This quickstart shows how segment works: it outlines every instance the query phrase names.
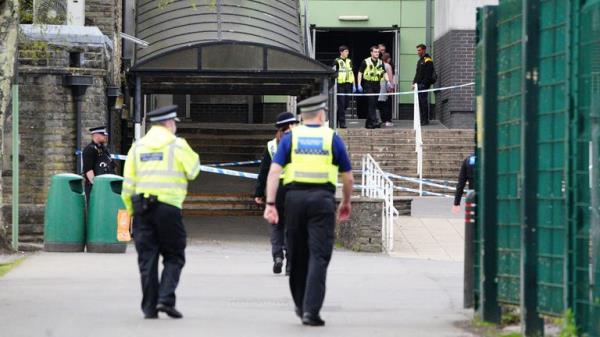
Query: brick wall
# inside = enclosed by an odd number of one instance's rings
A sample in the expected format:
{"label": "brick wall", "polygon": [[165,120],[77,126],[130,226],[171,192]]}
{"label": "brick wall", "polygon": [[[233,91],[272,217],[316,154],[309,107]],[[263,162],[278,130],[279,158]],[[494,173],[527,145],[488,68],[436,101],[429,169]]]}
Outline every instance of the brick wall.
{"label": "brick wall", "polygon": [[[443,87],[468,83],[474,81],[475,41],[475,31],[469,30],[452,30],[447,33],[434,42],[435,51],[435,64],[438,77],[437,87]],[[474,86],[470,86],[454,90],[444,91],[437,93],[435,110],[437,118],[448,127],[453,128],[474,128]]]}
{"label": "brick wall", "polygon": [[115,32],[117,22],[116,21],[116,9],[117,7],[116,0],[86,0],[85,5],[85,26],[96,26],[107,36],[112,39]]}
{"label": "brick wall", "polygon": [[[63,85],[63,77],[68,74],[89,75],[93,77],[93,85],[87,88],[82,105],[82,149],[90,140],[88,128],[104,124],[106,120],[106,89],[107,66],[109,62],[105,57],[105,51],[102,47],[82,46],[62,46],[48,45],[40,51],[39,45],[35,48],[30,44],[22,44],[19,51],[20,129],[20,196],[21,240],[25,241],[43,232],[43,216],[50,178],[55,174],[65,172],[76,172],[76,121],[75,104],[71,88]],[[12,171],[6,169],[6,162],[10,158],[5,158],[3,177],[4,191],[4,219],[10,219],[10,206],[12,194],[10,183],[12,179]],[[69,68],[69,52],[80,52],[83,57],[82,68]],[[5,122],[4,129],[8,138],[12,133],[10,124]],[[10,144],[6,142],[3,149],[10,149]]]}

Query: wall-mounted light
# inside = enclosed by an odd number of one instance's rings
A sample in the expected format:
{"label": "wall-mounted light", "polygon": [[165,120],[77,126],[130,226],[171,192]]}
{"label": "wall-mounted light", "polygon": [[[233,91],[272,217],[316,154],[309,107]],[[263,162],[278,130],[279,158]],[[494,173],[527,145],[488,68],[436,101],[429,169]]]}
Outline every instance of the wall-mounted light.
{"label": "wall-mounted light", "polygon": [[341,21],[367,21],[369,20],[369,16],[365,15],[346,15],[342,16],[338,16],[338,20]]}

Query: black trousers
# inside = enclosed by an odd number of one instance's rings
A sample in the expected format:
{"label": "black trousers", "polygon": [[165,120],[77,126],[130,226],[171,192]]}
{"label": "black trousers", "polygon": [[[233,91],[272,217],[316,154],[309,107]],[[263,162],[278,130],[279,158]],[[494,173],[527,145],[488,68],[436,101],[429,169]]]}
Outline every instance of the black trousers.
{"label": "black trousers", "polygon": [[325,295],[327,269],[333,252],[335,220],[335,202],[333,193],[322,189],[312,189],[310,190],[288,190],[286,198],[286,221],[288,244],[288,254],[290,266],[290,275],[289,280],[291,293],[296,306],[304,312],[318,314],[322,307]]}
{"label": "black trousers", "polygon": [[[138,263],[141,276],[141,283],[143,296],[141,306],[144,313],[148,315],[156,313],[156,307],[159,303],[169,306],[175,306],[176,299],[175,292],[185,260],[186,232],[182,220],[181,209],[170,205],[159,202],[154,209],[141,216],[134,216],[133,227],[133,233],[136,249],[138,253]],[[159,255],[163,256],[163,270],[159,281],[158,269]]]}
{"label": "black trousers", "polygon": [[[429,121],[429,105],[428,98],[429,92],[424,92],[426,93],[418,93],[419,101],[420,115],[421,123],[427,124]],[[425,90],[429,89],[430,85],[418,84],[418,90]]]}
{"label": "black trousers", "polygon": [[[342,125],[346,123],[346,111],[350,102],[351,96],[337,96],[337,120],[338,124]],[[352,89],[353,85],[352,83],[337,84],[337,93],[345,93],[349,94],[352,93]]]}
{"label": "black trousers", "polygon": [[280,184],[277,192],[276,199],[276,206],[279,216],[279,221],[277,224],[271,225],[271,238],[272,254],[273,260],[278,257],[283,258],[286,250],[285,223],[285,204],[286,188],[280,180]]}
{"label": "black trousers", "polygon": [[84,185],[84,189],[86,200],[86,205],[89,205],[90,198],[92,186],[93,186],[92,184],[86,181]]}
{"label": "black trousers", "polygon": [[[378,98],[377,94],[372,96],[368,96],[368,112],[366,120],[366,127],[373,126],[378,124],[377,115],[376,111]],[[365,80],[363,89],[365,93],[380,93],[380,82],[366,81]]]}
{"label": "black trousers", "polygon": [[378,101],[377,104],[378,109],[380,110],[382,122],[391,122],[392,120],[392,110],[391,112],[392,106],[392,97],[387,97],[389,98],[385,101]]}

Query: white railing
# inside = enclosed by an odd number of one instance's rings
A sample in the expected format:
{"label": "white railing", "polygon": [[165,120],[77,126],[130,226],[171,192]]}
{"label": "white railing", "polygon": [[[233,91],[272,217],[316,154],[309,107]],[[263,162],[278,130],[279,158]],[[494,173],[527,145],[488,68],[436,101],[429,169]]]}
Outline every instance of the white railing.
{"label": "white railing", "polygon": [[423,183],[422,185],[423,177],[423,142],[422,137],[420,116],[419,97],[418,88],[416,84],[413,87],[414,111],[413,110],[414,119],[413,124],[413,128],[415,131],[415,151],[417,154],[417,174],[419,178],[419,195],[422,196],[423,194]]}
{"label": "white railing", "polygon": [[394,206],[394,186],[392,181],[387,177],[385,172],[381,170],[378,164],[369,153],[362,157],[362,173],[361,196],[370,198],[381,199],[385,202],[382,212],[382,242],[383,250],[388,253],[393,252],[394,242],[394,218],[400,214]]}

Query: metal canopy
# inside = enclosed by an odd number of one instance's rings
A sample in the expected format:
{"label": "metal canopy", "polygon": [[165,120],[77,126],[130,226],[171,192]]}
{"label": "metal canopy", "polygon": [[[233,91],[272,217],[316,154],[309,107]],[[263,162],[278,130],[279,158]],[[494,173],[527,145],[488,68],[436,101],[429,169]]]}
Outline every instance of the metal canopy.
{"label": "metal canopy", "polygon": [[170,51],[147,59],[134,65],[130,71],[140,78],[144,93],[230,94],[265,95],[289,95],[296,96],[307,95],[320,91],[323,81],[330,79],[333,75],[333,69],[300,53],[282,48],[254,43],[230,41],[218,41],[205,43]]}
{"label": "metal canopy", "polygon": [[161,8],[159,0],[138,0],[136,14],[136,36],[150,44],[147,48],[136,47],[135,62],[130,71],[140,79],[143,93],[172,93],[209,94],[300,95],[311,94],[321,90],[325,81],[333,77],[333,69],[300,53],[304,50],[300,25],[298,0],[216,0],[212,5],[207,1],[199,4],[186,0],[176,0]]}

